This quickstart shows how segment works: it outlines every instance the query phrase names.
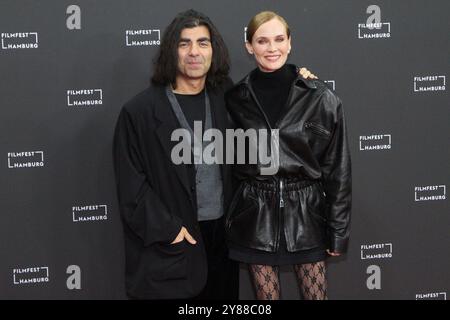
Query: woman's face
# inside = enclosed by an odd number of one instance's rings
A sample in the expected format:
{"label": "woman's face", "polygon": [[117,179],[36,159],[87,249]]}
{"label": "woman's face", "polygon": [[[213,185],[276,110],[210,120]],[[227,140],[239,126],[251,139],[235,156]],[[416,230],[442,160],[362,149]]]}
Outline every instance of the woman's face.
{"label": "woman's face", "polygon": [[286,28],[281,21],[274,17],[273,19],[261,25],[253,35],[251,43],[247,42],[246,46],[249,53],[253,54],[260,69],[265,72],[272,72],[282,67],[286,63],[291,47],[291,39],[288,37]]}

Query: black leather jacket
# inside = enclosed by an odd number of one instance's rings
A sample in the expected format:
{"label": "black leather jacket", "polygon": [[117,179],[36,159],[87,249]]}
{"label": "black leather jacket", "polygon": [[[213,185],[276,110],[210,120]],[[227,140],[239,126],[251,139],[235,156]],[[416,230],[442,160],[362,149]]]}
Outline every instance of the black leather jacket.
{"label": "black leather jacket", "polygon": [[[348,242],[351,206],[351,163],[342,103],[338,96],[321,80],[306,80],[299,76],[292,84],[288,100],[276,125],[279,130],[279,171],[273,176],[263,176],[260,171],[263,166],[259,163],[253,164],[235,165],[234,172],[240,183],[230,207],[226,221],[228,239],[233,243],[247,247],[272,252],[277,251],[280,239],[280,232],[284,230],[288,251],[294,251],[322,247],[341,253],[346,251]],[[243,79],[225,95],[228,110],[237,128],[272,129],[267,118],[252,89],[250,74]]]}

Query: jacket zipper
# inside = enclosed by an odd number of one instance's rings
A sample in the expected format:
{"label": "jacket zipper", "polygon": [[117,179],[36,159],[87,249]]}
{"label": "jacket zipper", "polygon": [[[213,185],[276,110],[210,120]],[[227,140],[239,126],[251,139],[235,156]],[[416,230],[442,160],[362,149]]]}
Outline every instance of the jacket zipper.
{"label": "jacket zipper", "polygon": [[285,203],[283,197],[283,182],[282,178],[280,178],[278,187],[279,191],[279,197],[278,216],[278,231],[276,239],[275,248],[276,251],[278,251],[279,247],[281,232],[284,232],[284,226],[281,225],[281,219],[282,209],[285,205]]}
{"label": "jacket zipper", "polygon": [[307,127],[305,128],[310,128],[314,131],[318,132],[320,134],[324,134],[322,135],[329,136],[330,134],[331,133],[327,130],[323,128],[318,125],[314,124],[310,122],[306,122],[305,126]]}

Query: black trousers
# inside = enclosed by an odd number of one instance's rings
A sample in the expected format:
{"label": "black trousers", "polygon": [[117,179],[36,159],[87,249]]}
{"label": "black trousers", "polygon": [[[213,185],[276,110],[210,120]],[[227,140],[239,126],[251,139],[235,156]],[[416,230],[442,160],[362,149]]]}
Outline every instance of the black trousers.
{"label": "black trousers", "polygon": [[239,296],[239,264],[228,257],[228,249],[226,245],[225,234],[225,219],[222,217],[216,220],[201,221],[199,224],[205,245],[208,265],[208,273],[206,286],[202,291],[195,299],[214,300],[222,299],[225,300],[238,300]]}

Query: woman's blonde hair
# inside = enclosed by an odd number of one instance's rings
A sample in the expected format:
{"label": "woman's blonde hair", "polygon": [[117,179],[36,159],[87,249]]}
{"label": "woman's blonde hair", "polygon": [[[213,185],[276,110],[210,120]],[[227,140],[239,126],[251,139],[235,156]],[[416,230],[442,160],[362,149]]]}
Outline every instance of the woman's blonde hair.
{"label": "woman's blonde hair", "polygon": [[287,36],[290,37],[290,30],[288,25],[284,18],[272,11],[262,11],[254,16],[250,21],[247,26],[246,33],[246,38],[249,43],[251,43],[255,32],[261,25],[275,18],[279,20],[286,28]]}

